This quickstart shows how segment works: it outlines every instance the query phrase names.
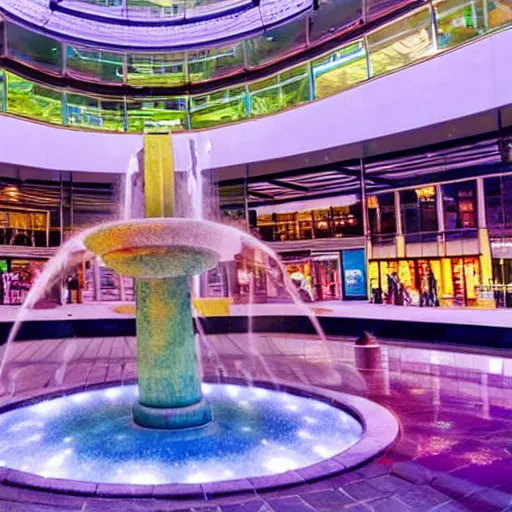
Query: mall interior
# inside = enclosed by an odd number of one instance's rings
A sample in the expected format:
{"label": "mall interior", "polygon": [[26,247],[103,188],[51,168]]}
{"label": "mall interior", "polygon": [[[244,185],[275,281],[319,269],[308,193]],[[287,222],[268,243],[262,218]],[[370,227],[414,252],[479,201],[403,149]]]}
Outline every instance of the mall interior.
{"label": "mall interior", "polygon": [[302,512],[512,511],[512,135],[512,0],[0,0],[0,469],[0,510],[31,512],[71,511]]}

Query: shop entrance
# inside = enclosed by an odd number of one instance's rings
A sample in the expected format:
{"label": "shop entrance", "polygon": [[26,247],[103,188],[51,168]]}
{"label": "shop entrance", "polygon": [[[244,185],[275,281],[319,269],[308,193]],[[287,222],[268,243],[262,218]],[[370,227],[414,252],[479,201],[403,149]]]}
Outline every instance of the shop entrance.
{"label": "shop entrance", "polygon": [[340,257],[336,254],[327,254],[323,255],[313,256],[312,262],[313,264],[313,276],[314,297],[316,301],[329,300],[339,300],[341,297],[340,274]]}

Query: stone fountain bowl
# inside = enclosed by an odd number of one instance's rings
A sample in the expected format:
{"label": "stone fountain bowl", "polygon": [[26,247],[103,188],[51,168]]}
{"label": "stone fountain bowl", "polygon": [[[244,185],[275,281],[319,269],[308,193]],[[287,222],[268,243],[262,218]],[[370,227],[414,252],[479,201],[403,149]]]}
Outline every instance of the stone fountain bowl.
{"label": "stone fountain bowl", "polygon": [[85,247],[100,256],[104,263],[122,275],[139,278],[160,278],[195,275],[215,267],[218,262],[231,259],[240,251],[241,245],[239,231],[215,222],[174,218],[153,218],[147,219],[124,221],[101,225],[85,238]]}

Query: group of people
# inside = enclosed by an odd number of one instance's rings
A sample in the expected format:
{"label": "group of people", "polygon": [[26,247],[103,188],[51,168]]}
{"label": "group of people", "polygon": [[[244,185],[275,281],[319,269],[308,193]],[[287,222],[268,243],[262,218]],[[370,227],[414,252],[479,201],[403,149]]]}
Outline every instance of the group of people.
{"label": "group of people", "polygon": [[[422,278],[419,299],[419,307],[437,307],[440,305],[438,291],[437,281],[434,274],[430,268],[427,268]],[[412,299],[409,292],[399,278],[397,272],[393,272],[387,275],[387,301],[389,304],[400,305],[408,305],[412,304]]]}

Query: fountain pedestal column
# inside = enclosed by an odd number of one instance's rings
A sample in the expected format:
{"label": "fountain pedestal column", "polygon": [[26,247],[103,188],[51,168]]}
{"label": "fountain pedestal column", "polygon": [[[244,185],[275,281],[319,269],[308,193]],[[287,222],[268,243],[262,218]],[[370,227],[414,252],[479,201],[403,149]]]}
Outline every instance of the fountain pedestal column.
{"label": "fountain pedestal column", "polygon": [[199,368],[196,353],[191,311],[189,284],[187,275],[162,279],[136,279],[137,295],[137,327],[139,402],[133,407],[133,416],[136,423],[145,427],[167,429],[179,429],[203,425],[211,421],[211,409],[202,396]]}

